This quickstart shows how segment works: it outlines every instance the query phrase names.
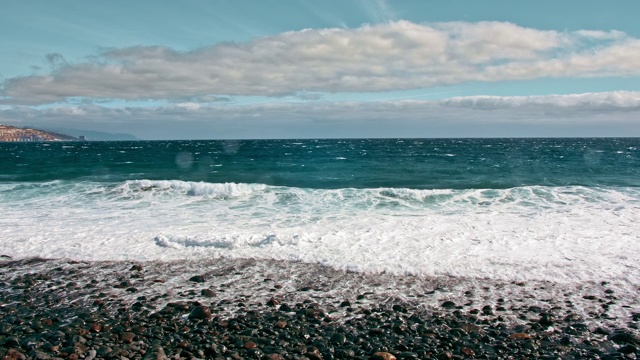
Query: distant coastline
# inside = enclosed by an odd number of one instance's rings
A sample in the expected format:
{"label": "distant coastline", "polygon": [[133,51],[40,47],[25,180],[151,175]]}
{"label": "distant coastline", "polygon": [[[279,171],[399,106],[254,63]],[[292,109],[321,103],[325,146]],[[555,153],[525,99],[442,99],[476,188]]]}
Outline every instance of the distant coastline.
{"label": "distant coastline", "polygon": [[134,135],[123,133],[111,133],[91,130],[87,130],[60,128],[50,128],[19,127],[2,124],[0,124],[0,142],[30,142],[53,141],[135,141],[140,140]]}
{"label": "distant coastline", "polygon": [[67,134],[71,136],[80,138],[83,137],[89,141],[135,141],[142,140],[137,137],[131,134],[125,133],[115,133],[93,130],[80,129],[61,127],[47,127],[42,129],[50,132]]}

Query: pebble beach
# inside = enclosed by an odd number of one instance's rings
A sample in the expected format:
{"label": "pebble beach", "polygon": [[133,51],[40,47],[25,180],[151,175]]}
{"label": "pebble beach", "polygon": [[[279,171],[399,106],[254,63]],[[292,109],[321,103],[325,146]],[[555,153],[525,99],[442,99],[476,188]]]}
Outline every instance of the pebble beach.
{"label": "pebble beach", "polygon": [[606,282],[567,284],[547,282],[509,282],[448,277],[402,276],[383,273],[371,274],[338,270],[316,264],[283,261],[228,259],[166,262],[110,262],[55,260],[35,258],[13,260],[5,255],[0,264],[0,359],[407,359],[634,359],[639,355],[640,289]]}

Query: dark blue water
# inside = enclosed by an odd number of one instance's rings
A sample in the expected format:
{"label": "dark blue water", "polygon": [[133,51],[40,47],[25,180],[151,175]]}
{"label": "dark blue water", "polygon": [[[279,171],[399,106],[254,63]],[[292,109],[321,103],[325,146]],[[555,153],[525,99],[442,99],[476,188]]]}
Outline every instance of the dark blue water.
{"label": "dark blue water", "polygon": [[59,180],[84,180],[114,182],[135,179],[200,181],[213,183],[236,182],[311,188],[374,188],[383,187],[429,189],[509,188],[534,185],[551,186],[566,186],[577,185],[593,187],[608,186],[640,187],[640,138],[598,138],[594,139],[387,139],[190,141],[75,142],[29,143],[0,143],[0,182],[25,182]]}

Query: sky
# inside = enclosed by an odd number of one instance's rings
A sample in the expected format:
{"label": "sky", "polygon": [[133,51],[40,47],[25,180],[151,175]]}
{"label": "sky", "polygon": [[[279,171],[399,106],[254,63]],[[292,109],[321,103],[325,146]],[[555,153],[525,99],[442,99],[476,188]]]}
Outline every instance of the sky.
{"label": "sky", "polygon": [[0,20],[0,94],[0,123],[51,129],[64,128],[132,134],[141,139],[347,138],[378,137],[509,137],[640,136],[640,0],[597,1],[427,0],[208,0],[160,1],[4,0]]}

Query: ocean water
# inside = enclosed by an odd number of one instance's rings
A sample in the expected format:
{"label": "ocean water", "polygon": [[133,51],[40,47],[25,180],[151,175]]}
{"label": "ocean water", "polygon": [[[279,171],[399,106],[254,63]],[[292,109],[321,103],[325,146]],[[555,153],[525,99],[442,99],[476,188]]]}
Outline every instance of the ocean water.
{"label": "ocean water", "polygon": [[444,276],[511,281],[552,281],[558,283],[605,281],[636,286],[640,281],[640,138],[605,138],[601,139],[408,139],[177,141],[0,143],[0,253],[19,258],[34,256],[83,260],[214,260],[218,258],[243,258],[293,260],[362,272]]}

